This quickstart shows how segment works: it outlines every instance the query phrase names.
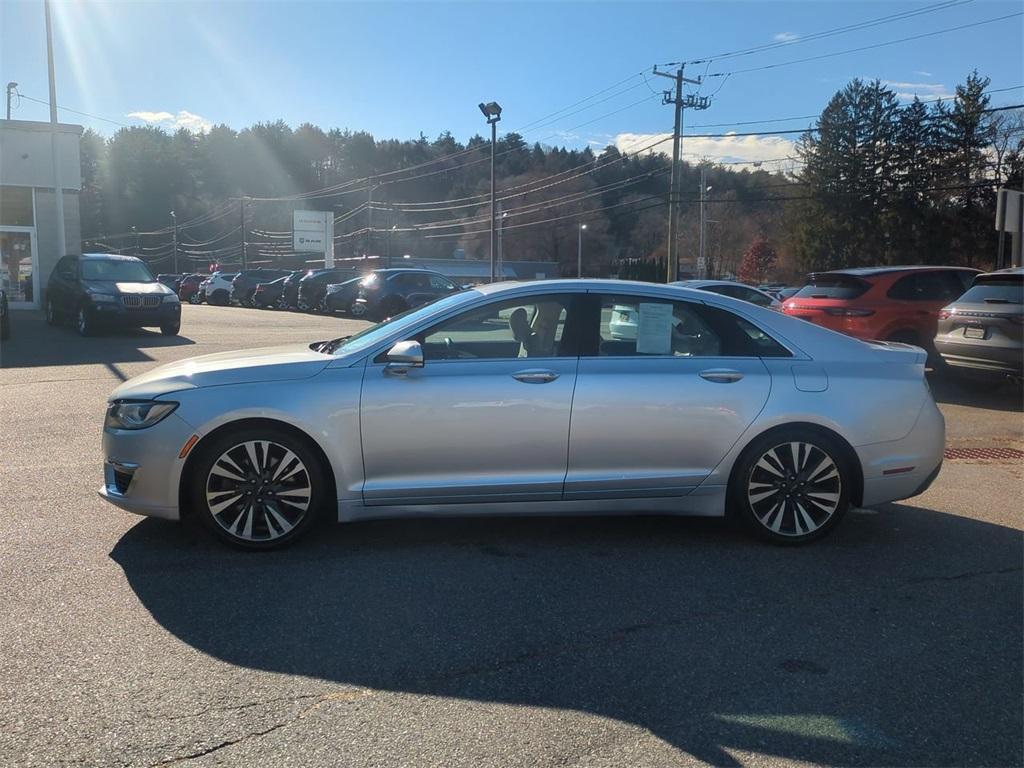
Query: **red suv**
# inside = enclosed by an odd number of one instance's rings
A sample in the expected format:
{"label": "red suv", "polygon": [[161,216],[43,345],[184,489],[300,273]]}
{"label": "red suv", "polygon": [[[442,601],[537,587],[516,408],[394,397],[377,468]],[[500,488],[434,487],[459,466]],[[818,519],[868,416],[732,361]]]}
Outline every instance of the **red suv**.
{"label": "red suv", "polygon": [[782,304],[782,312],[861,339],[905,342],[931,350],[937,329],[939,311],[962,294],[980,270],[954,267],[903,266],[849,269],[809,274],[806,285]]}

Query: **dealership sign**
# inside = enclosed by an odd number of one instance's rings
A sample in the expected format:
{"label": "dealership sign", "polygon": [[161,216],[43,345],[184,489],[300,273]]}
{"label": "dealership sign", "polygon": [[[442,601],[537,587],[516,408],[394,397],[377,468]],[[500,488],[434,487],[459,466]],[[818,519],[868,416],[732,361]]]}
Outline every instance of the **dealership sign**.
{"label": "dealership sign", "polygon": [[332,212],[322,211],[296,210],[293,214],[293,249],[297,252],[308,252],[323,253],[325,257],[325,266],[333,268],[333,249],[334,221]]}

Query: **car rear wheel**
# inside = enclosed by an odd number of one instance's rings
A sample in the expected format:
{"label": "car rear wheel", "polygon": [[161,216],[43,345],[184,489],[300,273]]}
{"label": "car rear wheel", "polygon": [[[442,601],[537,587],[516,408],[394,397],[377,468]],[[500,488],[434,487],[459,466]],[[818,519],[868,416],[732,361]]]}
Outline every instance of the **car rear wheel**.
{"label": "car rear wheel", "polygon": [[832,531],[849,508],[850,476],[842,450],[835,440],[813,430],[796,428],[774,432],[756,439],[742,455],[734,470],[729,489],[730,507],[749,531],[760,538],[779,544],[803,544],[817,539]]}
{"label": "car rear wheel", "polygon": [[313,525],[320,509],[326,502],[328,483],[319,459],[304,441],[283,430],[265,427],[251,427],[224,434],[206,447],[191,479],[193,508],[209,528],[224,541],[239,548],[262,550],[278,548],[293,542]]}
{"label": "car rear wheel", "polygon": [[229,295],[227,291],[223,289],[218,289],[208,296],[208,303],[219,306],[227,306],[229,303]]}
{"label": "car rear wheel", "polygon": [[202,303],[202,297],[200,293],[196,291],[189,296],[188,301],[190,304],[197,305]]}

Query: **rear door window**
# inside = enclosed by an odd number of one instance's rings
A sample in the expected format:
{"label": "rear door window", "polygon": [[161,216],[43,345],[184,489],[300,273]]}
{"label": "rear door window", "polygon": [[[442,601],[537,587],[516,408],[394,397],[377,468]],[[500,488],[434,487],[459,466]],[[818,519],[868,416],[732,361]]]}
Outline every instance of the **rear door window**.
{"label": "rear door window", "polygon": [[870,287],[869,283],[854,276],[838,274],[810,275],[806,284],[791,298],[828,299],[834,299],[849,300],[858,298],[866,292]]}

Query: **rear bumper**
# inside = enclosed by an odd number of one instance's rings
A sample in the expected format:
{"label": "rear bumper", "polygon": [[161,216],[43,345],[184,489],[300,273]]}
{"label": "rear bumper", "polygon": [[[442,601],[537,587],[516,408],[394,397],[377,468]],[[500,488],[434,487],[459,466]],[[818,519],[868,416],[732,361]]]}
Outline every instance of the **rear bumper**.
{"label": "rear bumper", "polygon": [[904,438],[894,441],[857,446],[855,450],[861,462],[864,484],[861,506],[868,507],[909,498],[924,492],[937,477],[942,465],[945,443],[945,419],[929,395],[919,413],[915,425]]}
{"label": "rear bumper", "polygon": [[950,341],[938,336],[935,341],[936,349],[950,367],[1019,375],[1024,371],[1024,350],[1020,347],[999,346],[991,344],[979,344]]}
{"label": "rear bumper", "polygon": [[134,327],[159,326],[176,322],[180,320],[181,308],[180,302],[163,303],[153,308],[144,308],[132,309],[126,308],[118,303],[101,303],[93,304],[89,309],[91,319],[100,323],[117,326]]}

